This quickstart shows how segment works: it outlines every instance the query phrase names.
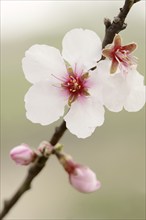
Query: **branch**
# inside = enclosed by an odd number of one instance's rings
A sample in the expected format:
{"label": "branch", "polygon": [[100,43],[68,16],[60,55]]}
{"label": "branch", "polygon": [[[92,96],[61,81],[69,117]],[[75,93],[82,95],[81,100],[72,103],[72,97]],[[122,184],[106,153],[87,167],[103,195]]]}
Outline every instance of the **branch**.
{"label": "branch", "polygon": [[111,23],[110,19],[106,18],[104,19],[105,29],[105,36],[102,44],[102,48],[103,48],[107,45],[112,43],[115,35],[116,34],[123,30],[127,27],[127,23],[126,25],[125,20],[132,6],[136,3],[140,1],[141,0],[125,0],[125,4],[124,4],[123,8],[120,8],[120,12],[119,13],[114,19],[112,23]]}
{"label": "branch", "polygon": [[[4,203],[4,207],[0,215],[0,220],[4,217],[15,204],[25,192],[31,188],[31,183],[35,177],[39,174],[44,167],[48,158],[49,157],[41,156],[37,158],[37,159],[32,166],[31,165],[26,176],[23,182],[15,193],[10,199],[5,201]],[[52,146],[55,146],[60,139],[63,135],[66,130],[66,124],[64,120],[61,125],[55,129],[55,131],[51,138],[50,142]]]}
{"label": "branch", "polygon": [[[25,192],[31,188],[31,184],[33,180],[41,171],[44,167],[48,158],[44,156],[41,156],[37,158],[37,159],[34,163],[29,169],[27,174],[23,182],[19,188],[13,196],[8,200],[4,202],[4,207],[0,215],[0,220],[5,216],[20,198]],[[123,8],[120,9],[120,12],[117,17],[116,16],[111,24],[111,21],[109,19],[105,19],[104,22],[106,28],[105,33],[105,35],[102,46],[103,48],[108,44],[112,43],[114,37],[116,33],[118,33],[122,30],[126,28],[127,25],[124,23],[125,19],[133,4],[141,0],[125,0],[125,4],[124,4]],[[67,128],[66,127],[66,123],[63,121],[61,125],[55,129],[55,131],[51,138],[50,142],[52,146],[55,146],[60,139],[63,135]]]}
{"label": "branch", "polygon": [[[126,25],[125,20],[132,6],[136,3],[140,1],[141,0],[125,0],[124,6],[121,9],[120,7],[120,12],[116,17],[115,16],[113,21],[111,24],[111,20],[108,18],[104,18],[105,31],[105,35],[102,44],[102,48],[105,48],[105,46],[112,43],[115,36],[115,34],[116,34],[123,30],[127,27],[127,23]],[[106,58],[102,55],[101,59],[97,61],[97,63]],[[92,71],[96,69],[96,65],[89,70],[93,70]]]}
{"label": "branch", "polygon": [[49,143],[53,146],[55,146],[63,135],[67,128],[66,127],[66,123],[64,120],[59,127],[56,127],[55,131]]}

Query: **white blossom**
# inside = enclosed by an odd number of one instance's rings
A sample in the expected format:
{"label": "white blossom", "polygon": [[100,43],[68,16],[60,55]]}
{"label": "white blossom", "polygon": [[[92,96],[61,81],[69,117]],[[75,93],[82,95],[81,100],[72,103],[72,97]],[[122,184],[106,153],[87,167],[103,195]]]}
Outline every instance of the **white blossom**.
{"label": "white blossom", "polygon": [[58,49],[45,45],[35,45],[27,50],[22,62],[23,69],[26,79],[33,84],[25,96],[25,105],[27,113],[26,114],[27,118],[34,123],[39,123],[43,125],[47,125],[52,123],[64,115],[64,110],[65,106],[68,106],[68,111],[64,118],[66,125],[70,132],[81,138],[86,138],[92,134],[97,126],[101,126],[104,121],[104,111],[101,90],[101,84],[98,78],[98,75],[89,70],[95,66],[97,62],[101,57],[102,52],[101,47],[101,42],[98,36],[93,31],[80,29],[73,29],[66,34],[63,40],[62,47],[62,56]]}

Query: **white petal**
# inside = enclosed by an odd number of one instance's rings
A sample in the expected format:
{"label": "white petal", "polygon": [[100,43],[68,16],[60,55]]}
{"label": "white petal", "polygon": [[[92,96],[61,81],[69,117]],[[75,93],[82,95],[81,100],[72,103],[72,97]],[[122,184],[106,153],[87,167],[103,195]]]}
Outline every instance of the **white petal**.
{"label": "white petal", "polygon": [[40,82],[34,85],[30,88],[25,96],[25,103],[26,111],[27,111],[26,115],[28,119],[35,123],[39,123],[43,125],[47,125],[59,119],[64,113],[64,107],[66,103],[67,102],[66,97],[62,96],[61,91],[60,93],[61,88],[57,88],[51,85],[47,82]]}
{"label": "white petal", "polygon": [[104,104],[109,110],[114,112],[118,112],[122,110],[126,99],[129,93],[129,89],[123,78],[120,74],[116,74],[118,75],[111,76],[109,77],[108,82],[107,84],[106,82],[103,92],[103,100]]}
{"label": "white petal", "polygon": [[70,31],[64,36],[64,37],[62,45],[63,45],[63,49],[62,53],[65,60],[67,60],[72,67],[75,68],[74,64],[75,65],[81,66],[83,68],[87,70],[96,65],[96,63],[101,57],[102,46],[100,38],[99,38],[95,32],[88,30],[78,29],[74,29]]}
{"label": "white petal", "polygon": [[76,101],[72,103],[71,108],[67,114],[64,119],[65,119],[67,128],[69,129],[71,133],[75,134],[77,137],[81,138],[85,138],[91,135],[94,131],[97,126],[101,126],[103,124],[104,120],[104,109],[101,105],[97,104],[97,102],[89,97],[82,100],[76,100]]}
{"label": "white petal", "polygon": [[53,79],[52,74],[56,76],[56,77],[60,77],[66,73],[67,71],[65,65],[65,64],[58,49],[45,45],[33,45],[33,46],[29,48],[30,49],[26,51],[25,56],[22,61],[22,65],[25,76],[28,81],[34,84],[34,83],[48,79]]}
{"label": "white petal", "polygon": [[142,75],[134,68],[134,69],[129,70],[128,75],[127,73],[126,79],[127,83],[130,88],[135,88],[139,87],[144,86],[144,76]]}
{"label": "white petal", "polygon": [[110,71],[110,69],[111,61],[107,59],[103,60],[101,60],[101,61],[97,63],[97,68],[92,72],[95,72],[95,74],[98,74],[98,78],[100,78],[100,80],[104,82],[111,76]]}
{"label": "white petal", "polygon": [[126,110],[131,112],[132,111],[138,111],[144,106],[145,102],[145,90],[144,81],[144,77],[135,70],[137,69],[132,69],[134,70],[129,71],[128,76],[127,74],[126,82],[128,85],[130,89],[130,92],[125,102],[124,106]]}
{"label": "white petal", "polygon": [[90,75],[89,82],[89,86],[91,81],[92,86],[90,87],[89,88],[89,94],[92,94],[93,96],[97,96],[98,100],[100,100],[101,103],[104,104],[103,100],[104,96],[103,94],[105,89],[107,89],[108,88],[106,84],[109,84],[109,80],[110,74],[109,75],[110,65],[110,61],[108,60],[103,60],[99,62],[98,62],[95,70],[91,71],[89,71]]}
{"label": "white petal", "polygon": [[142,86],[142,87],[135,89],[133,88],[130,93],[125,102],[124,107],[127,111],[132,112],[139,111],[145,104],[145,86]]}
{"label": "white petal", "polygon": [[103,103],[102,90],[102,82],[100,78],[98,73],[94,71],[89,71],[90,75],[88,79],[86,84],[88,88],[88,92],[92,97],[96,97],[96,101],[97,100],[101,103]]}
{"label": "white petal", "polygon": [[121,111],[123,108],[123,107],[125,100],[129,93],[129,89],[127,84],[125,83],[125,79],[122,74],[118,73],[113,75],[110,74],[110,62],[105,60],[106,61],[102,61],[97,65],[97,69],[96,71],[98,75],[99,73],[99,77],[101,81],[102,87],[103,102],[104,104],[110,111],[117,112]]}
{"label": "white petal", "polygon": [[110,111],[117,112],[121,111],[123,108],[126,98],[129,94],[129,90],[127,86],[123,80],[120,76],[121,75],[116,75],[118,76],[110,79],[109,80],[109,84],[106,84],[104,89],[103,92],[103,100],[104,104]]}

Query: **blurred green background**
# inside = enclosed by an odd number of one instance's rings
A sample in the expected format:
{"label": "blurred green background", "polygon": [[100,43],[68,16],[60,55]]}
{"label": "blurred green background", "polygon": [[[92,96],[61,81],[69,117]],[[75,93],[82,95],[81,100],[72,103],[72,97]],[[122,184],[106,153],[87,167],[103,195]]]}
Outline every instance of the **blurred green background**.
{"label": "blurred green background", "polygon": [[[144,215],[145,205],[145,138],[144,107],[141,111],[134,113],[129,113],[125,111],[118,113],[113,113],[106,110],[105,121],[104,126],[97,128],[91,137],[82,140],[71,134],[67,131],[61,141],[64,145],[65,151],[72,155],[75,160],[92,168],[96,173],[98,178],[102,183],[102,188],[94,193],[90,194],[82,194],[76,191],[69,185],[67,175],[54,157],[49,160],[46,167],[34,181],[32,185],[32,189],[24,195],[8,215],[5,219],[14,220],[35,219],[33,220],[55,219],[145,219]],[[26,81],[22,70],[21,61],[26,50],[34,44],[47,44],[61,49],[61,45],[62,39],[66,32],[74,28],[85,28],[93,30],[103,39],[104,35],[103,17],[107,17],[112,18],[118,14],[119,8],[123,5],[124,1],[108,1],[1,1],[2,32],[1,37],[1,108],[1,201],[10,197],[20,184],[27,172],[27,167],[16,166],[13,161],[9,158],[9,152],[11,148],[22,143],[27,143],[35,149],[41,141],[50,139],[56,125],[60,124],[61,120],[49,126],[42,126],[38,124],[33,124],[25,118],[24,96],[31,84]],[[135,54],[139,59],[138,71],[144,75],[145,69],[145,1],[135,4],[130,12],[126,21],[128,25],[127,29],[121,33],[125,44],[134,41],[138,43],[138,48]]]}

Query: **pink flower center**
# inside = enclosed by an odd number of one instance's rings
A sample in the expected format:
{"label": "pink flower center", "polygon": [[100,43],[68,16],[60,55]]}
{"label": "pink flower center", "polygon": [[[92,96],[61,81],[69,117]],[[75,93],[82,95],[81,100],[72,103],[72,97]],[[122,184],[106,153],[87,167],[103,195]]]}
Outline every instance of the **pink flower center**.
{"label": "pink flower center", "polygon": [[87,92],[88,88],[87,83],[87,79],[89,76],[89,74],[88,73],[80,74],[74,73],[70,67],[68,70],[68,75],[64,81],[61,85],[65,90],[68,93],[69,97],[69,104],[70,106],[72,102],[80,96],[87,96],[90,94]]}

